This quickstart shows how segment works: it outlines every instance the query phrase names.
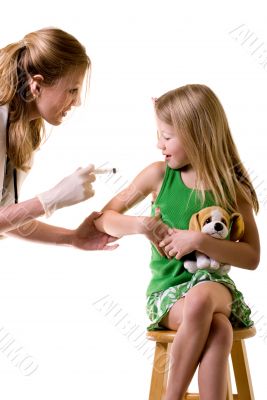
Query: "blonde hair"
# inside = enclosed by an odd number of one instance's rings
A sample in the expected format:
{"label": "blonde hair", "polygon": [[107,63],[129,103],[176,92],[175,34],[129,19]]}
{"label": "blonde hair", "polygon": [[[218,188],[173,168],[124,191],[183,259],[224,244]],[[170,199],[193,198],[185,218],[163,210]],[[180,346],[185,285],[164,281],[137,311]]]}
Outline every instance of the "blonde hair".
{"label": "blonde hair", "polygon": [[219,100],[212,90],[205,85],[197,84],[191,84],[170,91],[164,94],[155,101],[155,111],[158,118],[168,124],[173,126],[180,138],[189,161],[196,173],[196,188],[203,202],[205,198],[204,184],[212,191],[216,204],[230,211],[237,211],[237,200],[238,196],[243,197],[253,208],[256,213],[259,211],[259,205],[256,193],[247,171],[241,160],[231,134],[226,116],[223,108]]}
{"label": "blonde hair", "polygon": [[89,58],[86,53],[84,46],[74,37],[66,32],[56,28],[46,28],[27,34],[21,41],[11,44],[0,50],[0,105],[9,104],[9,120],[7,132],[7,154],[13,165],[17,168],[25,171],[29,169],[28,164],[31,158],[33,151],[39,147],[44,133],[44,122],[42,118],[29,121],[27,102],[28,103],[33,100],[29,85],[29,78],[37,74],[42,75],[44,79],[43,84],[48,86],[52,85],[59,79],[63,77],[76,68],[84,67],[84,70],[90,72],[91,63]]}

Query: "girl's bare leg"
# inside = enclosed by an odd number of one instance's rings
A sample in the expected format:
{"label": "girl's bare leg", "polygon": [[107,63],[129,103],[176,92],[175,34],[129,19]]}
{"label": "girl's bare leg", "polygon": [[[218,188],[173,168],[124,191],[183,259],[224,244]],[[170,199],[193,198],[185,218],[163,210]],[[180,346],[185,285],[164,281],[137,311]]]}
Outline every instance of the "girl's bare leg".
{"label": "girl's bare leg", "polygon": [[166,393],[165,400],[182,400],[196,369],[208,338],[213,317],[215,313],[221,313],[228,317],[231,311],[229,304],[231,304],[232,298],[228,289],[221,284],[213,282],[206,282],[195,286],[186,294],[185,298],[178,301],[171,309],[167,316],[162,320],[161,324],[170,329],[178,329],[177,333],[173,342],[171,356],[171,360],[168,385]]}
{"label": "girl's bare leg", "polygon": [[200,397],[206,400],[226,400],[227,380],[227,366],[229,354],[231,350],[233,339],[233,330],[229,320],[223,313],[215,313],[212,320],[209,336],[202,354],[199,367],[198,377]]}

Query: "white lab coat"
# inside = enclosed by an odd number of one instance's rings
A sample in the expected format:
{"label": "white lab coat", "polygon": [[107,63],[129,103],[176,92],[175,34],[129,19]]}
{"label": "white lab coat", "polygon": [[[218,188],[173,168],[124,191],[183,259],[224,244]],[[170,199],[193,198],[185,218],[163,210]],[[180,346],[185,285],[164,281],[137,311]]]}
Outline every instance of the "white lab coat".
{"label": "white lab coat", "polygon": [[[15,202],[14,184],[13,177],[13,171],[10,165],[6,175],[6,162],[7,158],[6,149],[6,131],[8,115],[8,105],[3,105],[5,106],[0,106],[0,206],[5,206],[16,203]],[[17,185],[18,195],[19,195],[22,183],[28,174],[28,172],[24,172],[20,170],[17,170]],[[29,165],[32,165],[32,159]]]}

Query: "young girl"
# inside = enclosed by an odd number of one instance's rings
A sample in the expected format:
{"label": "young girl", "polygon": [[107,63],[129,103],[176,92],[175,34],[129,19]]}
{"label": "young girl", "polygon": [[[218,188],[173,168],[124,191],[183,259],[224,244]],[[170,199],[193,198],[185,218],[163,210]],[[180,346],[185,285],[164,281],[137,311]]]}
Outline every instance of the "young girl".
{"label": "young girl", "polygon": [[80,105],[80,92],[85,75],[90,69],[91,63],[84,48],[78,40],[71,35],[59,29],[53,28],[46,28],[27,34],[21,41],[11,44],[0,50],[0,208],[0,233],[22,237],[26,239],[48,243],[67,244],[88,250],[108,248],[107,243],[113,240],[108,235],[98,232],[95,227],[93,221],[99,214],[94,212],[75,231],[45,224],[34,219],[44,214],[48,216],[57,209],[79,203],[93,196],[94,166],[90,165],[85,168],[80,168],[71,175],[65,178],[50,190],[41,194],[30,200],[17,204],[20,187],[32,165],[34,152],[40,146],[45,121],[53,125],[60,125],[63,118],[72,107]]}
{"label": "young girl", "polygon": [[[200,397],[206,400],[226,400],[226,376],[228,356],[232,345],[232,326],[251,326],[250,309],[245,303],[242,295],[228,275],[221,275],[204,270],[199,270],[193,275],[183,268],[182,257],[196,249],[214,259],[241,268],[253,270],[258,266],[260,249],[258,233],[253,214],[258,211],[258,200],[252,184],[241,161],[231,135],[224,111],[218,99],[207,86],[194,84],[185,86],[168,92],[155,101],[155,109],[158,131],[158,146],[165,158],[165,162],[155,162],[143,170],[128,187],[111,200],[104,208],[104,214],[95,222],[98,229],[117,237],[132,234],[142,233],[153,242],[152,249],[151,267],[152,277],[147,290],[147,311],[152,323],[148,329],[171,329],[177,332],[172,348],[172,360],[165,400],[182,400],[196,369],[199,365],[198,377]],[[188,230],[189,221],[192,214],[210,205],[218,205],[231,212],[237,211],[242,214],[245,225],[245,235],[239,243],[226,240],[219,240],[203,233]],[[154,195],[155,201],[152,207],[151,217],[136,217],[122,214],[150,193]]]}

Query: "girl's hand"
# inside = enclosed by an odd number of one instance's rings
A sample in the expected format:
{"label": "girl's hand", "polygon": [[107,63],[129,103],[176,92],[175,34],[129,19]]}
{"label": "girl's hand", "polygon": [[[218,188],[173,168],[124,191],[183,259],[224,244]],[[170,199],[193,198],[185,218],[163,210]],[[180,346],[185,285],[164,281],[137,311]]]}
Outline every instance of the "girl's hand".
{"label": "girl's hand", "polygon": [[198,241],[200,238],[201,232],[192,231],[188,230],[181,230],[172,228],[168,230],[167,234],[159,244],[159,247],[163,249],[168,258],[174,257],[177,259],[181,259],[185,255],[190,253],[195,250],[196,250]]}
{"label": "girl's hand", "polygon": [[71,244],[75,247],[85,250],[113,250],[117,248],[120,244],[114,244],[112,245],[108,244],[117,240],[117,238],[111,236],[105,233],[98,231],[94,224],[94,220],[101,216],[103,214],[98,212],[94,212],[86,218],[83,222],[73,233]]}
{"label": "girl's hand", "polygon": [[164,249],[160,248],[159,244],[166,236],[168,234],[169,226],[162,222],[161,217],[160,210],[158,207],[155,211],[155,216],[153,217],[143,217],[141,222],[142,226],[142,232],[154,245],[162,256],[166,256]]}

